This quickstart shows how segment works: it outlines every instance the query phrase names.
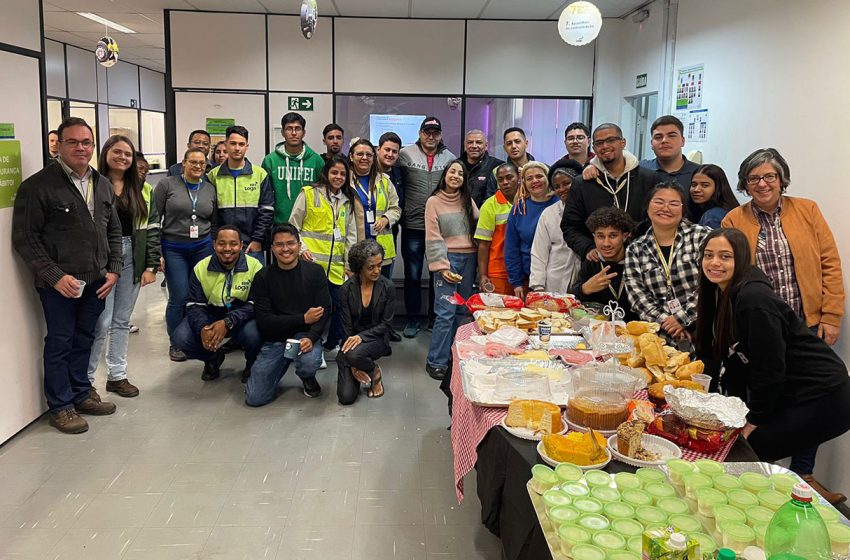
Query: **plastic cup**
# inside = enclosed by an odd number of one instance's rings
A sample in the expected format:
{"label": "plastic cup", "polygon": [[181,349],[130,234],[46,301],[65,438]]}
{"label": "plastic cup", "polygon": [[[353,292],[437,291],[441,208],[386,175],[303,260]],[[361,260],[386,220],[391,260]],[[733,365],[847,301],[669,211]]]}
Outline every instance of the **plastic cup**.
{"label": "plastic cup", "polygon": [[593,533],[602,530],[608,530],[610,523],[608,519],[601,515],[592,513],[583,515],[578,520],[578,525]]}
{"label": "plastic cup", "polygon": [[798,478],[791,474],[783,473],[776,473],[769,476],[769,479],[772,485],[773,489],[789,496],[795,484],[799,482]]}
{"label": "plastic cup", "polygon": [[778,491],[772,490],[763,490],[757,494],[757,498],[760,505],[774,511],[778,510],[783,505],[789,501],[790,497]]}
{"label": "plastic cup", "polygon": [[762,524],[753,526],[751,526],[756,535],[756,546],[764,547],[766,532],[768,528],[768,524]]}
{"label": "plastic cup", "polygon": [[706,517],[713,517],[714,515],[713,506],[727,503],[727,495],[720,491],[714,488],[700,488],[697,492],[698,513]]}
{"label": "plastic cup", "polygon": [[744,489],[756,494],[761,491],[770,489],[771,485],[770,480],[764,475],[752,472],[746,472],[741,474],[739,478],[742,484]]}
{"label": "plastic cup", "polygon": [[723,537],[723,546],[732,550],[739,554],[742,553],[745,548],[756,544],[756,535],[752,528],[742,523],[730,522],[720,523],[720,531]]}
{"label": "plastic cup", "polygon": [[759,525],[768,525],[774,515],[774,511],[762,506],[751,506],[744,511],[747,518],[747,522],[751,527],[755,527]]}
{"label": "plastic cup", "polygon": [[589,490],[587,486],[576,482],[564,484],[560,487],[561,491],[565,493],[574,499],[574,498],[586,496],[589,494]]}
{"label": "plastic cup", "polygon": [[571,556],[573,560],[606,560],[606,552],[598,547],[590,544],[586,544],[578,544],[572,547]]}
{"label": "plastic cup", "polygon": [[561,483],[577,482],[581,480],[583,473],[579,467],[568,463],[560,463],[555,469],[555,473]]}
{"label": "plastic cup", "polygon": [[608,552],[625,549],[626,545],[626,541],[623,536],[615,532],[608,530],[604,530],[596,533],[592,536],[592,543],[596,546]]}
{"label": "plastic cup", "polygon": [[641,554],[643,545],[642,542],[642,536],[638,537],[632,537],[627,540],[627,550],[637,554]]}
{"label": "plastic cup", "polygon": [[850,550],[850,528],[840,523],[830,523],[827,526],[831,542],[833,553],[844,555],[847,555]]}
{"label": "plastic cup", "polygon": [[833,507],[816,504],[814,507],[820,515],[826,524],[834,523],[839,522],[840,516],[839,512]]}
{"label": "plastic cup", "polygon": [[666,475],[660,470],[655,468],[641,467],[643,468],[638,468],[635,474],[645,487],[646,484],[657,482],[662,482],[666,481]]}
{"label": "plastic cup", "polygon": [[652,497],[645,491],[637,489],[629,489],[621,491],[622,500],[635,508],[652,504]]}
{"label": "plastic cup", "polygon": [[603,509],[602,503],[597,499],[590,497],[582,497],[573,499],[573,507],[582,514],[600,514]]}
{"label": "plastic cup", "polygon": [[610,486],[611,480],[612,480],[611,475],[604,471],[596,469],[592,469],[584,472],[584,477],[585,481],[590,488],[601,486]]}
{"label": "plastic cup", "polygon": [[542,500],[547,509],[548,510],[560,506],[565,506],[570,505],[571,501],[570,497],[559,490],[553,489],[545,491],[542,496]]}
{"label": "plastic cup", "polygon": [[[552,469],[545,465],[537,464],[532,467],[532,477],[531,486],[534,491],[539,494],[542,494],[553,487],[559,480]],[[289,346],[289,339],[287,342],[287,349]]]}
{"label": "plastic cup", "polygon": [[709,517],[698,513],[698,517],[703,526],[706,531],[710,533],[714,533],[716,529],[716,521],[714,517]]}
{"label": "plastic cup", "polygon": [[745,524],[747,517],[740,509],[730,505],[721,504],[721,505],[714,505],[714,515],[718,528],[725,523],[732,523]]}
{"label": "plastic cup", "polygon": [[612,523],[617,520],[630,519],[635,516],[635,508],[624,502],[617,501],[615,502],[606,503],[603,508],[603,513]]}
{"label": "plastic cup", "polygon": [[549,510],[547,514],[550,520],[556,527],[567,524],[575,523],[581,515],[579,511],[570,506],[558,506]]}
{"label": "plastic cup", "polygon": [[703,488],[709,488],[713,487],[713,479],[707,475],[700,473],[692,473],[694,474],[687,475],[684,480],[685,481],[686,497],[696,500],[696,490]]}
{"label": "plastic cup", "polygon": [[609,552],[607,556],[607,560],[641,560],[641,555],[630,550],[621,550],[617,551],[613,551]]}
{"label": "plastic cup", "polygon": [[722,492],[727,493],[732,490],[742,488],[742,483],[738,478],[727,474],[717,475],[713,480],[714,487]]}
{"label": "plastic cup", "polygon": [[759,499],[752,493],[742,489],[732,490],[726,494],[729,505],[735,506],[743,511],[752,506],[759,505]]}
{"label": "plastic cup", "polygon": [[578,544],[589,543],[591,539],[591,534],[585,529],[576,525],[570,524],[559,526],[557,531],[560,543],[561,550],[565,555],[569,556],[573,547]]}
{"label": "plastic cup", "polygon": [[689,508],[687,504],[684,500],[674,497],[668,497],[657,500],[656,506],[663,511],[669,516],[674,515],[686,514],[689,512]]}
{"label": "plastic cup", "polygon": [[636,520],[644,525],[644,527],[648,527],[652,525],[667,523],[667,515],[660,509],[656,507],[647,505],[638,507],[635,509],[636,515]]}
{"label": "plastic cup", "polygon": [[621,493],[624,489],[639,489],[642,485],[640,480],[634,473],[624,472],[618,472],[612,476],[618,489]]}
{"label": "plastic cup", "polygon": [[704,388],[705,392],[708,392],[710,387],[711,381],[711,376],[706,374],[692,374],[691,380],[695,382],[700,384]]}
{"label": "plastic cup", "polygon": [[634,537],[640,537],[643,533],[644,530],[642,525],[638,522],[632,519],[618,519],[611,521],[610,527],[612,531],[621,535],[627,539]]}
{"label": "plastic cup", "polygon": [[674,515],[669,518],[668,522],[678,532],[688,535],[692,533],[700,532],[702,528],[700,521],[694,517],[689,515]]}
{"label": "plastic cup", "polygon": [[676,491],[672,485],[665,483],[650,483],[645,486],[644,489],[652,498],[655,505],[660,499],[667,498],[676,497]]}
{"label": "plastic cup", "polygon": [[590,495],[604,504],[612,502],[619,502],[621,498],[620,493],[616,490],[607,486],[598,486],[591,489]]}
{"label": "plastic cup", "polygon": [[694,463],[699,472],[712,478],[718,475],[725,474],[723,465],[719,462],[707,459],[697,459]]}
{"label": "plastic cup", "polygon": [[671,482],[678,485],[683,485],[685,481],[683,477],[694,472],[695,468],[695,464],[679,459],[670,459],[666,464]]}
{"label": "plastic cup", "polygon": [[74,296],[74,298],[81,298],[83,294],[86,284],[86,282],[82,280],[77,279],[77,280],[79,287],[77,295]]}

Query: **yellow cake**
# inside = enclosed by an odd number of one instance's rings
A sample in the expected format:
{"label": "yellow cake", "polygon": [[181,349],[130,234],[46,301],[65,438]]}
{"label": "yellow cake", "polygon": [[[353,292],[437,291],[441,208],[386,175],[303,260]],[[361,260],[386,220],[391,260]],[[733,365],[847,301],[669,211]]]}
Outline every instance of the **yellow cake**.
{"label": "yellow cake", "polygon": [[547,455],[552,459],[559,462],[567,462],[582,466],[597,464],[605,461],[607,454],[605,450],[607,442],[603,436],[591,430],[591,433],[571,432],[565,435],[556,434],[544,436],[542,441]]}
{"label": "yellow cake", "polygon": [[550,402],[535,400],[515,400],[510,403],[505,421],[506,425],[511,427],[526,428],[532,430],[536,433],[551,434],[560,432],[563,428],[561,416],[561,410],[559,406]]}

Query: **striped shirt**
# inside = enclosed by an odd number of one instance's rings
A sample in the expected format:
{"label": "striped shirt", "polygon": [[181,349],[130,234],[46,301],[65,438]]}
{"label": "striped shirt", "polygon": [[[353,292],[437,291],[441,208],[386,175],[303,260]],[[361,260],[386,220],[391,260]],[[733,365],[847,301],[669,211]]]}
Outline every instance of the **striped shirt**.
{"label": "striped shirt", "polygon": [[781,197],[775,210],[771,213],[761,210],[756,204],[752,204],[753,211],[759,223],[760,227],[756,249],[756,264],[770,279],[774,292],[791,307],[798,316],[803,317],[802,298],[794,267],[794,258],[787,238],[782,228],[780,218],[782,207]]}
{"label": "striped shirt", "polygon": [[[450,195],[441,189],[434,195],[428,198],[425,205],[425,243],[426,257],[431,273],[450,269],[450,264],[448,260],[448,253],[473,253],[477,250],[467,217],[463,210],[463,204],[459,192]],[[473,219],[478,219],[478,209],[472,201]]]}

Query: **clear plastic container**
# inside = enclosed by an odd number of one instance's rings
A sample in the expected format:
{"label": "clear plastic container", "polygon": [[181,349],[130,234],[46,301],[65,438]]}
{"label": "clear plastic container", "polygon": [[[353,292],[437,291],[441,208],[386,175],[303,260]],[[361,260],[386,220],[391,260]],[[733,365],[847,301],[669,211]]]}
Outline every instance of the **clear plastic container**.
{"label": "clear plastic container", "polygon": [[741,474],[739,478],[742,484],[744,489],[756,494],[760,492],[771,488],[771,482],[765,475],[753,472],[746,472]]}
{"label": "clear plastic container", "polygon": [[652,498],[655,505],[661,499],[675,497],[676,495],[676,491],[672,485],[662,482],[655,483],[645,484],[644,489]]}
{"label": "clear plastic container", "polygon": [[624,538],[629,539],[633,537],[641,537],[644,530],[642,525],[633,519],[616,519],[611,521],[610,530],[623,536]]}
{"label": "clear plastic container", "polygon": [[641,560],[641,555],[630,550],[621,550],[619,551],[612,551],[607,554],[607,560]]}
{"label": "clear plastic container", "polygon": [[619,472],[613,475],[614,480],[617,487],[620,492],[626,489],[640,489],[642,485],[641,481],[634,473],[624,472]]}
{"label": "clear plastic container", "polygon": [[714,538],[707,534],[697,532],[699,533],[693,533],[688,536],[698,541],[700,545],[700,552],[703,558],[714,558],[718,548],[717,543]]}
{"label": "clear plastic container", "polygon": [[563,506],[570,505],[571,499],[569,496],[557,489],[550,489],[543,493],[542,500],[547,510],[559,506]]}
{"label": "clear plastic container", "polygon": [[850,554],[850,527],[839,523],[830,523],[827,527],[833,553],[842,555],[846,555]]}
{"label": "clear plastic container", "polygon": [[610,486],[612,479],[611,475],[604,471],[597,469],[592,469],[584,472],[584,477],[585,481],[589,487],[606,486]]}
{"label": "clear plastic container", "polygon": [[560,490],[569,496],[574,499],[578,497],[581,497],[589,495],[589,488],[583,484],[576,482],[561,485]]}
{"label": "clear plastic container", "polygon": [[769,524],[759,524],[757,525],[753,525],[751,526],[756,535],[756,546],[764,548],[766,532]]}
{"label": "clear plastic container", "polygon": [[718,475],[725,473],[723,465],[716,461],[708,459],[699,459],[693,462],[699,472],[713,478]]}
{"label": "clear plastic container", "polygon": [[635,474],[641,481],[644,486],[650,483],[665,482],[666,480],[666,475],[660,469],[646,467],[642,467],[637,469]]}
{"label": "clear plastic container", "polygon": [[606,552],[598,547],[590,544],[578,544],[572,547],[571,554],[572,560],[606,560]]}
{"label": "clear plastic container", "polygon": [[557,506],[548,511],[548,516],[553,525],[557,527],[562,525],[575,523],[581,515],[581,514],[578,510],[571,506]]}
{"label": "clear plastic container", "polygon": [[592,536],[592,543],[596,546],[604,550],[608,553],[611,551],[623,550],[626,546],[626,539],[621,535],[610,530],[602,530],[604,531],[599,531]]}
{"label": "clear plastic container", "polygon": [[768,476],[774,490],[781,492],[784,496],[789,496],[794,486],[799,480],[797,477],[791,474],[783,473],[776,473]]}
{"label": "clear plastic container", "polygon": [[839,512],[833,507],[816,504],[814,507],[820,515],[826,524],[834,523],[839,522],[840,516]]}
{"label": "clear plastic container", "polygon": [[583,475],[583,471],[578,466],[568,463],[560,463],[554,470],[561,484],[580,481]]}
{"label": "clear plastic container", "polygon": [[688,505],[684,500],[673,497],[663,498],[658,501],[656,505],[669,516],[674,515],[686,514],[690,511]]}
{"label": "clear plastic container", "polygon": [[575,509],[579,511],[582,515],[587,514],[600,514],[603,510],[603,504],[597,499],[590,497],[581,497],[574,499],[572,504]]}
{"label": "clear plastic container", "polygon": [[668,523],[678,532],[685,534],[689,534],[702,531],[702,525],[698,519],[689,515],[676,515],[669,517]]}
{"label": "clear plastic container", "polygon": [[723,546],[732,550],[739,554],[742,553],[745,548],[756,544],[756,535],[752,528],[742,523],[732,522],[724,522],[719,524],[720,532],[723,537]]}
{"label": "clear plastic container", "polygon": [[752,506],[744,510],[747,518],[747,523],[752,527],[759,525],[767,525],[772,518],[775,512],[762,506]]}
{"label": "clear plastic container", "polygon": [[579,544],[590,543],[591,539],[591,533],[586,529],[573,524],[559,526],[557,533],[559,538],[561,551],[566,555],[569,556],[573,547]]}
{"label": "clear plastic container", "polygon": [[606,517],[598,514],[584,514],[578,520],[578,525],[586,529],[592,533],[602,530],[607,530],[611,524]]}
{"label": "clear plastic container", "polygon": [[771,520],[765,536],[765,552],[770,559],[780,559],[803,558],[807,560],[827,560],[831,558],[832,547],[830,535],[825,524],[811,502],[815,493],[806,483],[798,483],[793,489],[788,502],[779,509]]}
{"label": "clear plastic container", "polygon": [[697,492],[698,511],[700,515],[707,517],[714,517],[714,506],[727,503],[727,495],[720,491],[714,488],[700,488]]}
{"label": "clear plastic container", "polygon": [[745,513],[739,509],[733,506],[724,504],[714,505],[714,517],[718,526],[722,525],[724,523],[736,523],[745,524],[747,519]]}
{"label": "clear plastic container", "polygon": [[787,496],[778,491],[772,490],[765,490],[758,493],[757,498],[760,505],[773,511],[777,511],[783,505],[788,501]]}
{"label": "clear plastic container", "polygon": [[741,481],[737,477],[726,474],[715,476],[713,482],[715,488],[725,493],[735,489],[739,489],[743,487]]}
{"label": "clear plastic container", "polygon": [[545,465],[537,464],[532,467],[532,476],[531,487],[536,493],[541,494],[550,489],[559,481],[553,470]]}
{"label": "clear plastic container", "polygon": [[696,490],[703,488],[709,488],[713,487],[713,481],[711,477],[700,473],[694,473],[684,477],[686,493],[686,497],[696,500]]}
{"label": "clear plastic container", "polygon": [[684,485],[684,476],[693,473],[695,469],[695,464],[679,459],[672,459],[665,462],[668,469],[668,474],[671,482],[677,485]]}
{"label": "clear plastic container", "polygon": [[628,489],[621,492],[622,500],[635,508],[641,506],[652,505],[652,497],[645,491],[637,489]]}
{"label": "clear plastic container", "polygon": [[740,489],[738,490],[732,490],[726,494],[729,505],[735,506],[743,511],[752,506],[759,505],[759,500],[754,494],[745,490]]}
{"label": "clear plastic container", "polygon": [[620,493],[616,490],[608,486],[598,486],[591,489],[590,495],[604,504],[612,502],[619,502],[621,498]]}
{"label": "clear plastic container", "polygon": [[667,523],[667,515],[660,509],[656,507],[647,505],[638,507],[635,510],[636,520],[644,525],[644,527],[648,527],[652,525]]}
{"label": "clear plastic container", "polygon": [[638,537],[632,537],[627,540],[627,550],[637,554],[641,554],[643,545],[642,542],[642,536]]}
{"label": "clear plastic container", "polygon": [[573,374],[573,384],[574,394],[569,399],[567,409],[567,419],[580,426],[601,430],[616,430],[619,425],[627,419],[628,413],[627,406],[638,385],[638,377],[626,372],[631,370],[618,365],[604,364],[591,364],[574,369]]}
{"label": "clear plastic container", "polygon": [[635,508],[624,502],[618,501],[614,502],[606,503],[603,508],[604,515],[613,523],[615,520],[626,519],[632,519],[635,515]]}

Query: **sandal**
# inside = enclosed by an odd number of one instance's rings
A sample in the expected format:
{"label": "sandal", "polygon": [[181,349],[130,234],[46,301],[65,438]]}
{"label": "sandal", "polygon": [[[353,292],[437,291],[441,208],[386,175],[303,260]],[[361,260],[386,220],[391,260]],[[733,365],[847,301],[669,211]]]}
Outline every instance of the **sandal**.
{"label": "sandal", "polygon": [[373,382],[370,377],[367,373],[362,370],[356,369],[358,368],[351,367],[351,373],[354,378],[362,385],[368,385]]}
{"label": "sandal", "polygon": [[381,398],[384,394],[384,387],[382,381],[382,372],[379,366],[376,365],[373,374],[371,387],[366,395],[370,398]]}

